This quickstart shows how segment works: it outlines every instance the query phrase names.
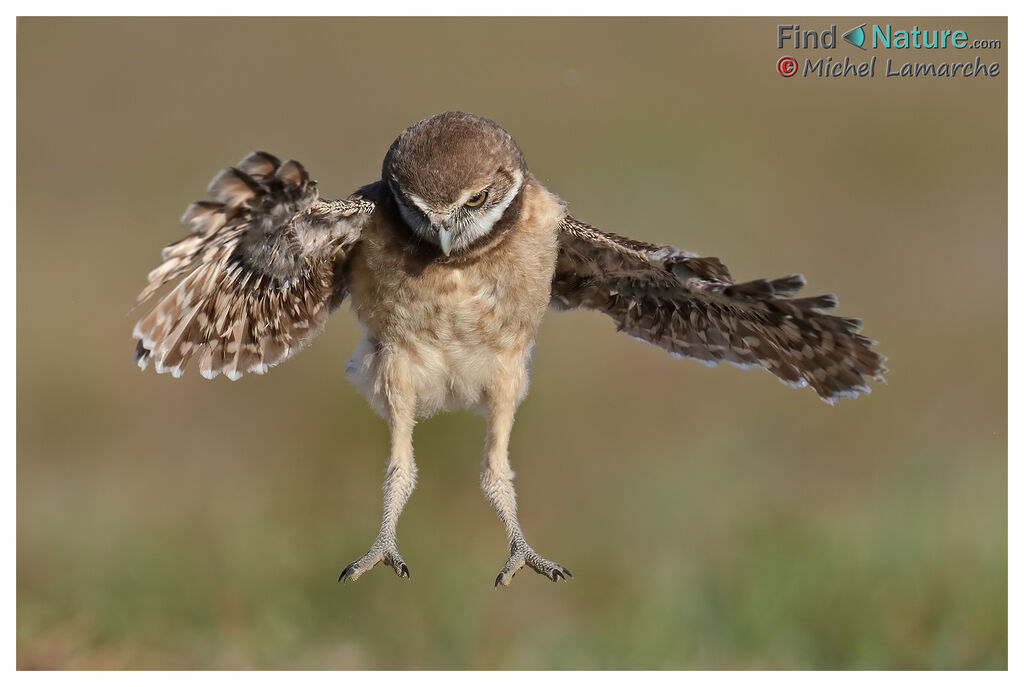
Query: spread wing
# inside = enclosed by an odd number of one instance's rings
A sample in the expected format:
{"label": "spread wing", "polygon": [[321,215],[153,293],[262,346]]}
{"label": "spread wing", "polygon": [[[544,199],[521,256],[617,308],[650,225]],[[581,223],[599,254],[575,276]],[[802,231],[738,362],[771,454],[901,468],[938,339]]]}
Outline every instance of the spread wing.
{"label": "spread wing", "polygon": [[801,275],[735,284],[723,262],[666,246],[658,246],[606,233],[568,216],[560,224],[558,260],[552,286],[552,305],[557,308],[589,308],[610,315],[619,330],[662,348],[677,357],[694,358],[713,365],[723,360],[745,367],[753,364],[764,368],[791,386],[811,386],[826,403],[870,391],[864,377],[882,380],[884,358],[871,348],[877,343],[860,334],[860,320],[833,316],[824,312],[838,305],[835,295],[794,298],[805,282]]}
{"label": "spread wing", "polygon": [[222,372],[233,381],[246,372],[261,373],[292,355],[320,330],[331,310],[343,300],[347,291],[342,266],[375,204],[357,195],[342,201],[320,201],[316,184],[297,161],[282,162],[267,153],[255,152],[217,175],[208,187],[212,200],[192,203],[181,218],[192,234],[163,248],[161,265],[148,274],[149,284],[140,294],[136,303],[145,302],[166,282],[185,275],[134,328],[133,337],[139,340],[134,360],[144,369],[152,358],[156,372],[168,372],[178,377],[192,357],[198,357],[200,372],[209,379]]}

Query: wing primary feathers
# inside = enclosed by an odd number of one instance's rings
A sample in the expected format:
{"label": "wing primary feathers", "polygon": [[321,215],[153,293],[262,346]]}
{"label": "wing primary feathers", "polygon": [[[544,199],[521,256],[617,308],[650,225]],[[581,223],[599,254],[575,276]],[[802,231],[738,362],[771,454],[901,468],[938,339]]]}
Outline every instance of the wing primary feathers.
{"label": "wing primary feathers", "polygon": [[230,167],[219,172],[210,183],[207,190],[215,201],[231,207],[236,207],[248,204],[259,195],[263,189],[258,182],[246,173],[235,167]]}
{"label": "wing primary feathers", "polygon": [[237,167],[241,170],[255,179],[259,180],[274,173],[281,165],[281,161],[276,157],[263,151],[255,151],[250,153],[240,161]]}
{"label": "wing primary feathers", "polygon": [[303,347],[322,327],[330,311],[340,303],[346,288],[343,282],[345,270],[340,267],[376,205],[360,196],[338,201],[320,201],[317,186],[300,163],[293,160],[283,162],[269,153],[257,150],[215,176],[208,189],[213,199],[191,203],[180,220],[191,233],[162,250],[162,264],[152,271],[136,302],[143,303],[165,283],[183,274],[184,278],[136,324],[133,335],[138,341],[133,360],[144,370],[152,359],[155,370],[180,376],[191,359],[197,357],[201,374],[208,379],[222,373],[232,380],[247,372],[262,374]]}
{"label": "wing primary feathers", "polygon": [[870,391],[866,378],[883,381],[885,358],[871,348],[877,343],[860,333],[862,320],[826,314],[839,304],[834,294],[794,298],[806,281],[799,273],[773,280],[760,279],[735,284],[726,266],[717,258],[703,257],[669,246],[659,246],[607,233],[568,216],[560,224],[558,260],[552,286],[552,305],[561,308],[586,308],[601,311],[613,318],[617,329],[645,342],[659,346],[675,356],[694,358],[711,365],[724,361],[744,367],[758,365],[793,387],[810,386],[828,403]]}

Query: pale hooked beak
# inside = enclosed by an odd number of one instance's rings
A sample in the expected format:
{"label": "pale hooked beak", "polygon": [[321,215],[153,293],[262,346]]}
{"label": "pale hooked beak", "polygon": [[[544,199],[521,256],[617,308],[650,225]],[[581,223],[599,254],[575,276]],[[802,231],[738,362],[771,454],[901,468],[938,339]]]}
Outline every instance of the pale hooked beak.
{"label": "pale hooked beak", "polygon": [[450,256],[452,238],[451,233],[446,227],[440,226],[438,229],[438,236],[441,249],[445,256]]}

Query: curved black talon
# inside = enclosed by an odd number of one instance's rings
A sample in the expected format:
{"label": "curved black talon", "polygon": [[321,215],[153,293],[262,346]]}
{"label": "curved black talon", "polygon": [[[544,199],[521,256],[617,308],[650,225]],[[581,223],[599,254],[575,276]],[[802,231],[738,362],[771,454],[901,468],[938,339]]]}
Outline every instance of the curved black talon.
{"label": "curved black talon", "polygon": [[342,572],[339,576],[338,580],[339,582],[346,581],[348,576],[352,569],[352,564],[349,564]]}
{"label": "curved black talon", "polygon": [[552,576],[551,578],[553,582],[559,579],[565,580],[565,578],[561,571],[557,569],[552,571]]}
{"label": "curved black talon", "polygon": [[403,563],[401,566],[402,575],[400,576],[403,576],[408,579],[411,578],[410,572],[409,569],[406,564]]}
{"label": "curved black talon", "polygon": [[502,577],[502,573],[499,573],[496,578],[494,584],[494,588],[497,589],[500,583]]}
{"label": "curved black talon", "polygon": [[573,576],[571,572],[566,568],[563,567],[562,570],[563,573],[570,578],[574,577]]}

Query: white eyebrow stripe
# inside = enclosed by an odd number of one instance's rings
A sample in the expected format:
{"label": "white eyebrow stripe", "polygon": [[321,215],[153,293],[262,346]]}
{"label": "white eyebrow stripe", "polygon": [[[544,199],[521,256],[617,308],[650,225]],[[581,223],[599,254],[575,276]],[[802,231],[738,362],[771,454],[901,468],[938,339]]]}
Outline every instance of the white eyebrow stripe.
{"label": "white eyebrow stripe", "polygon": [[405,194],[406,198],[415,205],[428,217],[434,217],[436,214],[423,199],[412,193],[406,192]]}

